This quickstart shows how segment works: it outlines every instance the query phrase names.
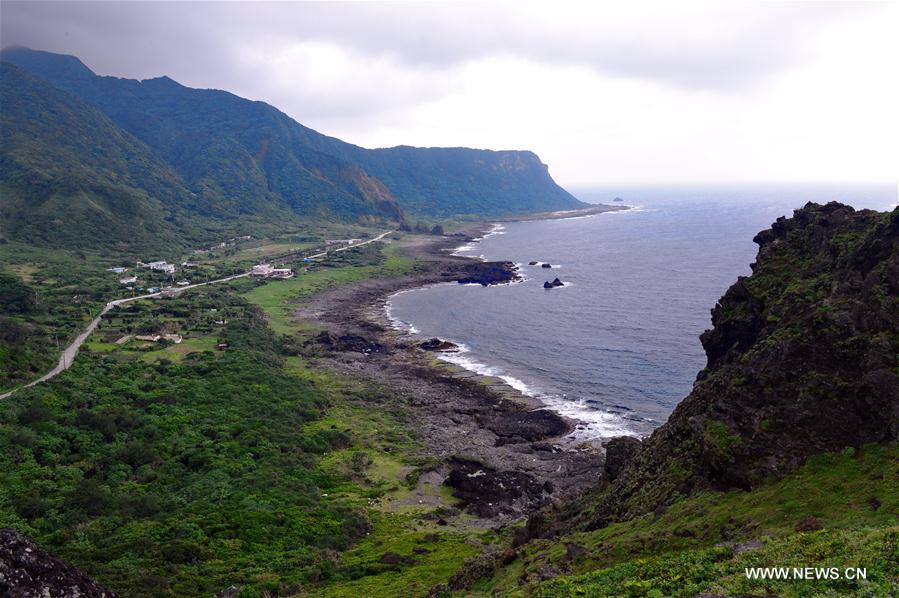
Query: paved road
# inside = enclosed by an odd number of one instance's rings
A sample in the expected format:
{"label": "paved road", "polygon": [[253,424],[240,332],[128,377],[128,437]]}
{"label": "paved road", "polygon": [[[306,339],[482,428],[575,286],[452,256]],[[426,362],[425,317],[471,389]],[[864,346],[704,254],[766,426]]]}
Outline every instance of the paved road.
{"label": "paved road", "polygon": [[[85,329],[62,353],[58,363],[53,369],[43,376],[27,384],[0,395],[0,400],[5,399],[21,388],[27,388],[43,382],[52,378],[70,368],[80,348],[98,326],[103,316],[112,309],[120,305],[143,299],[157,298],[163,295],[163,291],[115,300],[107,303],[96,318],[91,321]],[[225,282],[249,276],[251,272],[244,273],[210,281],[176,288],[166,289],[177,294],[192,289],[208,285]],[[336,253],[351,248],[357,247],[377,241],[395,231],[391,230],[364,242],[331,250]],[[316,258],[325,256],[330,251],[326,251],[309,257]]]}

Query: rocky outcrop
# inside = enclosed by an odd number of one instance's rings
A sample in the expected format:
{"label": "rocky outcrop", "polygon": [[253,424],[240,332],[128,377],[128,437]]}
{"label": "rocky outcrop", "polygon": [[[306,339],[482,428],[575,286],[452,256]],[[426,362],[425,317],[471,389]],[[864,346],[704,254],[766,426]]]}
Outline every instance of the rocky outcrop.
{"label": "rocky outcrop", "polygon": [[423,350],[433,352],[455,352],[459,350],[459,348],[455,343],[434,337],[418,344],[418,346]]}
{"label": "rocky outcrop", "polygon": [[10,529],[2,529],[0,533],[0,596],[12,598],[115,598],[116,594],[110,590],[98,584],[85,574],[71,565],[51,555],[29,539]]}
{"label": "rocky outcrop", "polygon": [[465,264],[462,274],[457,278],[457,282],[461,284],[479,284],[485,286],[510,282],[515,281],[518,277],[515,264],[511,262],[474,262]]}
{"label": "rocky outcrop", "polygon": [[498,471],[484,464],[471,460],[458,458],[451,461],[452,468],[444,484],[452,488],[454,496],[462,501],[462,506],[469,512],[483,518],[494,517],[502,513],[519,513],[538,508],[544,504],[553,489],[548,482],[542,483],[529,474],[518,471]]}
{"label": "rocky outcrop", "polygon": [[373,353],[380,353],[385,351],[385,347],[381,344],[357,335],[344,335],[336,336],[324,330],[314,338],[314,343],[323,346],[332,351],[345,352],[356,352],[368,354]]}
{"label": "rocky outcrop", "polygon": [[605,443],[605,457],[604,468],[608,481],[615,480],[630,462],[636,454],[640,446],[640,440],[630,436],[622,436],[612,438]]}
{"label": "rocky outcrop", "polygon": [[541,264],[542,269],[543,268],[550,269],[552,268],[552,265],[548,263],[545,263]]}
{"label": "rocky outcrop", "polygon": [[481,418],[481,424],[502,438],[532,442],[560,436],[570,431],[572,427],[563,417],[552,411],[544,409],[529,411],[520,411],[504,412],[494,416]]}
{"label": "rocky outcrop", "polygon": [[543,289],[550,289],[564,286],[564,282],[561,282],[559,278],[555,278],[552,282],[544,282]]}
{"label": "rocky outcrop", "polygon": [[872,443],[896,441],[899,430],[899,208],[891,213],[860,211],[834,202],[824,205],[809,204],[754,237],[760,251],[751,276],[738,279],[712,310],[712,328],[700,337],[709,361],[690,393],[665,423],[646,440],[631,462],[605,490],[589,525],[595,527],[648,512],[698,488],[753,488],[764,479],[796,469],[811,455]]}

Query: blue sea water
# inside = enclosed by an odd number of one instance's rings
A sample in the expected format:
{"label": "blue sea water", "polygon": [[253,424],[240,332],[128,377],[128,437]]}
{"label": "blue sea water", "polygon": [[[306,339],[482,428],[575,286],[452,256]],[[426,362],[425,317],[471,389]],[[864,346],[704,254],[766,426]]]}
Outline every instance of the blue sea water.
{"label": "blue sea water", "polygon": [[[576,435],[593,438],[624,434],[645,435],[664,421],[679,401],[688,394],[706,359],[697,337],[710,326],[710,309],[739,275],[748,275],[757,250],[752,236],[808,201],[823,202],[838,200],[858,208],[889,210],[898,202],[896,186],[804,186],[776,187],[747,186],[733,187],[591,189],[574,193],[585,202],[610,203],[618,195],[633,209],[581,218],[505,223],[481,240],[460,249],[459,254],[518,263],[524,282],[492,287],[445,284],[395,294],[386,307],[394,323],[419,338],[441,337],[459,344],[464,351],[441,357],[480,373],[499,376],[524,392],[541,398],[549,408],[582,421]],[[543,282],[559,276],[565,287],[543,290]],[[526,264],[533,260],[552,263],[552,270]]]}

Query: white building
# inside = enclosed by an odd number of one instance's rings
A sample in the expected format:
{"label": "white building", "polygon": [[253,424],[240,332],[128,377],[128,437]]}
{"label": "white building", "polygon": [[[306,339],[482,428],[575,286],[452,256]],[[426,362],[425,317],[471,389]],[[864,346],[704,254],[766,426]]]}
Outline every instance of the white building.
{"label": "white building", "polygon": [[175,264],[169,264],[165,261],[157,261],[155,262],[151,262],[147,265],[151,270],[160,272],[169,273],[175,273]]}
{"label": "white building", "polygon": [[270,277],[274,269],[271,265],[267,264],[258,264],[252,267],[250,275],[256,277]]}
{"label": "white building", "polygon": [[293,271],[288,268],[273,268],[270,277],[277,278],[291,278],[293,275]]}
{"label": "white building", "polygon": [[293,271],[288,268],[274,268],[269,264],[258,264],[253,267],[250,273],[250,275],[254,277],[275,278],[289,278],[293,276]]}

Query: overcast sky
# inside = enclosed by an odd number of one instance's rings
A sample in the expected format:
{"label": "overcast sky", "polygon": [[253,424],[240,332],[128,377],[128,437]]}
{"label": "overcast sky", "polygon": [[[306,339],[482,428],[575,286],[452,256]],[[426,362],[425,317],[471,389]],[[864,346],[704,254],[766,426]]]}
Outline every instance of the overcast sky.
{"label": "overcast sky", "polygon": [[165,74],[188,86],[217,88],[271,103],[307,126],[369,148],[401,144],[535,150],[562,185],[775,181],[843,181],[896,182],[899,175],[899,6],[895,3],[571,3],[349,3],[1,2],[2,43],[77,55],[96,73],[143,79]]}

